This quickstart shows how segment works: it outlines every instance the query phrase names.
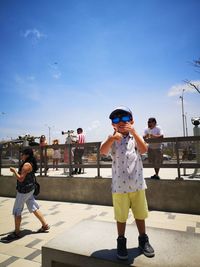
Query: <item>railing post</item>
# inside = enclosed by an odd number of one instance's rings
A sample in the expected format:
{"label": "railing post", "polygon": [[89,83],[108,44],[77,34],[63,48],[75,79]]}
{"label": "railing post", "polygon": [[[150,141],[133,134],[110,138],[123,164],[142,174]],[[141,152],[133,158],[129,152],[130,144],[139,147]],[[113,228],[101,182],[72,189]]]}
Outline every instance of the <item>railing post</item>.
{"label": "railing post", "polygon": [[183,180],[182,176],[181,178],[180,170],[180,166],[179,151],[179,145],[178,140],[176,137],[175,149],[177,161],[177,166],[178,178],[177,176],[176,180]]}
{"label": "railing post", "polygon": [[47,148],[45,145],[44,149],[45,153],[44,162],[44,169],[45,167],[44,173],[46,177],[47,175]]}
{"label": "railing post", "polygon": [[101,178],[100,173],[100,143],[98,143],[97,148],[97,178]]}
{"label": "railing post", "polygon": [[40,147],[40,176],[42,176],[42,169],[43,155],[43,147]]}
{"label": "railing post", "polygon": [[20,168],[21,162],[21,154],[22,150],[21,152],[21,147],[19,147],[18,152],[18,170]]}
{"label": "railing post", "polygon": [[73,171],[72,164],[72,155],[71,150],[72,152],[72,147],[70,143],[68,145],[69,161],[69,176],[71,176]]}
{"label": "railing post", "polygon": [[1,170],[2,168],[1,169],[2,165],[2,145],[0,145],[0,177],[2,174],[1,175]]}

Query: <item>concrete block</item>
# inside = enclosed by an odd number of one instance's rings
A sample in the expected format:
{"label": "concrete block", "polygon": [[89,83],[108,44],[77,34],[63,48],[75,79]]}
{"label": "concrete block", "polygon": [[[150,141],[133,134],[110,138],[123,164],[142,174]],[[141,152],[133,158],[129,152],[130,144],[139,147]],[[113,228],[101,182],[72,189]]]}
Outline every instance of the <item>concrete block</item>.
{"label": "concrete block", "polygon": [[117,232],[115,223],[104,222],[85,220],[66,231],[50,241],[44,246],[42,248],[42,267],[93,267],[109,266],[110,267],[118,266],[157,267],[199,267],[200,257],[199,249],[200,247],[200,235],[198,234],[154,228],[147,228],[147,233],[150,239],[150,242],[155,250],[156,256],[153,258],[147,258],[143,255],[141,253],[138,247],[138,233],[135,225],[127,225],[126,232],[128,253],[130,258],[126,261],[120,261],[116,259],[116,244]]}

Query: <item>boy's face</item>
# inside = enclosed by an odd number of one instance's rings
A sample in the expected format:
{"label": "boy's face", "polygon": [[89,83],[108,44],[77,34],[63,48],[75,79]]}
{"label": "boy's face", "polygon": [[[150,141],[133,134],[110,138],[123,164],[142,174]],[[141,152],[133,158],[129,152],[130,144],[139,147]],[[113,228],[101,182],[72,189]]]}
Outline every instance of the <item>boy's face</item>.
{"label": "boy's face", "polygon": [[134,122],[132,118],[129,114],[117,114],[112,120],[112,125],[114,129],[118,132],[122,134],[128,134],[130,129],[131,125],[133,125]]}

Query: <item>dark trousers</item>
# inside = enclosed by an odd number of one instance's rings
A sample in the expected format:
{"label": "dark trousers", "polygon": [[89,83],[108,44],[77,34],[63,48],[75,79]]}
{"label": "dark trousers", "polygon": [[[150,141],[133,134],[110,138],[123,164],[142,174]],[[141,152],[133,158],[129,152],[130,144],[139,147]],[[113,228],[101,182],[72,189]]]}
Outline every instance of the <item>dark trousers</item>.
{"label": "dark trousers", "polygon": [[[74,163],[77,164],[82,164],[82,158],[84,153],[84,149],[76,148],[74,152]],[[80,167],[78,171],[78,168],[75,168],[74,173],[78,173],[77,172],[80,174],[81,173],[81,169]]]}

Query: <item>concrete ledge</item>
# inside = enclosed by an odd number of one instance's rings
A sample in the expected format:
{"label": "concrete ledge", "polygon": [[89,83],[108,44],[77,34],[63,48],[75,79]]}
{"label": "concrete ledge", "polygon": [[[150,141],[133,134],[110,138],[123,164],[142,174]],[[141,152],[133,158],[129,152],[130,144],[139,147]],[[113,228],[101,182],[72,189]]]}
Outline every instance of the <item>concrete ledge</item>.
{"label": "concrete ledge", "polygon": [[[78,177],[74,178],[54,177],[37,177],[38,180],[41,186],[41,192],[37,199],[43,200],[62,201],[110,206],[112,205],[111,188],[111,179],[107,178],[84,178]],[[146,191],[149,208],[151,210],[155,210],[173,212],[192,214],[200,214],[200,200],[199,196],[200,188],[200,181],[192,180],[185,180],[181,181],[177,180],[155,180],[146,178],[148,190]],[[0,176],[0,196],[11,197],[15,197],[16,193],[16,179],[11,176]]]}
{"label": "concrete ledge", "polygon": [[198,234],[152,228],[148,228],[147,232],[150,238],[151,243],[155,249],[156,255],[154,258],[147,258],[141,254],[138,248],[138,233],[135,225],[127,225],[126,233],[127,239],[127,244],[129,255],[128,261],[120,261],[116,259],[116,238],[117,236],[115,223],[104,222],[85,220],[75,226],[67,231],[59,235],[42,247],[42,267],[80,267],[84,266],[91,267],[120,266],[155,267],[199,267],[200,257],[199,251],[200,243],[200,235]]}

